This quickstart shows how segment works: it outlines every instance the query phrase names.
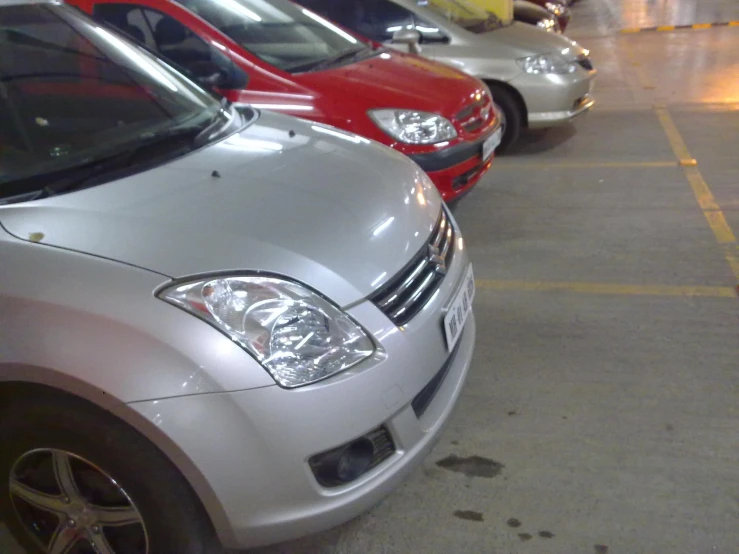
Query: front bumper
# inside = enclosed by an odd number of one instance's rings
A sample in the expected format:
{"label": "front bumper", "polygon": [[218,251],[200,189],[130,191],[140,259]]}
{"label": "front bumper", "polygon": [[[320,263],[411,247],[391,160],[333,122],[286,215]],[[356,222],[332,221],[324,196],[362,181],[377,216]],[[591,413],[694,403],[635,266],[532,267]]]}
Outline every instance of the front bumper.
{"label": "front bumper", "polygon": [[464,142],[457,145],[430,153],[409,155],[429,176],[436,186],[444,200],[448,202],[464,195],[475,185],[491,166],[494,155],[483,161],[482,154],[483,143],[500,128],[500,123],[496,122],[494,126],[483,136],[473,141]]}
{"label": "front bumper", "polygon": [[574,73],[564,75],[548,74],[542,75],[522,73],[510,82],[522,95],[528,111],[527,119],[529,128],[540,128],[554,126],[568,122],[591,109],[595,102],[592,92],[597,71],[579,68]]}
{"label": "front bumper", "polygon": [[[187,460],[177,466],[195,468],[185,475],[199,494],[224,545],[229,548],[246,548],[283,541],[329,528],[360,515],[392,491],[433,448],[460,395],[471,362],[475,337],[475,322],[470,316],[444,378],[425,411],[418,417],[411,404],[438,373],[449,357],[443,336],[442,316],[458,289],[469,264],[465,250],[457,250],[437,293],[405,327],[397,328],[374,304],[365,301],[348,310],[380,342],[381,350],[371,360],[323,382],[291,391],[273,386],[231,393],[209,394],[134,403],[129,406],[158,427],[168,440],[174,442]],[[320,486],[307,463],[310,457],[361,436],[383,424],[390,431],[397,450],[392,456],[355,481],[334,489]]]}

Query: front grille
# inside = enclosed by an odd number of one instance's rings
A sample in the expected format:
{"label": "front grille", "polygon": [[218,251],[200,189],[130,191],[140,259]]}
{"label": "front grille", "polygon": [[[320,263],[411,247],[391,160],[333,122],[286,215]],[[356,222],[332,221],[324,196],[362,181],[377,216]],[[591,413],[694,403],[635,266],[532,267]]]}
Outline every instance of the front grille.
{"label": "front grille", "polygon": [[452,188],[456,191],[468,185],[471,180],[475,179],[478,175],[485,167],[488,163],[480,163],[471,169],[459,175],[453,179],[452,184]]}
{"label": "front grille", "polygon": [[488,124],[492,118],[494,113],[492,102],[490,96],[487,92],[483,92],[480,98],[475,100],[472,104],[468,105],[456,114],[455,120],[467,133],[472,133],[482,128]]}
{"label": "front grille", "polygon": [[440,216],[432,232],[428,242],[400,272],[370,297],[371,301],[397,325],[402,326],[412,319],[425,305],[441,283],[448,268],[451,263],[454,251],[454,230],[444,209],[442,209]]}
{"label": "front grille", "polygon": [[453,363],[455,357],[459,348],[459,341],[442,367],[431,380],[414,398],[411,405],[416,417],[420,419],[436,395]]}
{"label": "front grille", "polygon": [[593,70],[593,66],[591,61],[588,57],[582,56],[577,59],[577,62],[580,66],[589,71]]}

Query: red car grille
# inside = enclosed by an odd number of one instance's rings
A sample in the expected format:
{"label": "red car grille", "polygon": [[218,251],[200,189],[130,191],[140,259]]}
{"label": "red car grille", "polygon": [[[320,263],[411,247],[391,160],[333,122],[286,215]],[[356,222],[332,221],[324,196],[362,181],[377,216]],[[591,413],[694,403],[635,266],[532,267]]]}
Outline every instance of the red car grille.
{"label": "red car grille", "polygon": [[493,105],[490,96],[487,92],[483,92],[479,99],[476,99],[470,104],[458,112],[455,117],[457,123],[466,133],[473,133],[483,128],[489,124],[494,117]]}

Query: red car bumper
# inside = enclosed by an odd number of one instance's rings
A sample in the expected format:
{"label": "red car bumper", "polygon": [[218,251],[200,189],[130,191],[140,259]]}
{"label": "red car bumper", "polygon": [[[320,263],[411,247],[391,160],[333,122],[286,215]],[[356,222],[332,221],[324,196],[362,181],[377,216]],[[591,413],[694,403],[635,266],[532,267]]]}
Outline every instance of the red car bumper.
{"label": "red car bumper", "polygon": [[462,143],[446,149],[431,153],[410,155],[413,160],[427,173],[438,189],[445,201],[450,201],[468,192],[490,168],[495,154],[493,154],[483,161],[482,153],[483,143],[496,132],[499,126],[495,125],[491,131],[475,141]]}

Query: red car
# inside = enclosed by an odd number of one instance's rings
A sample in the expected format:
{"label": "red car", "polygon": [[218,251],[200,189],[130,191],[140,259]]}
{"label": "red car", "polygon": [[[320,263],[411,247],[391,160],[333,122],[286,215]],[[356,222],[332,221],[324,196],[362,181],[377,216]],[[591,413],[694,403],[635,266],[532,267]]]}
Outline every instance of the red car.
{"label": "red car", "polygon": [[[119,30],[203,82],[209,83],[229,100],[281,112],[334,126],[386,144],[411,157],[426,171],[447,201],[467,192],[489,168],[501,134],[488,89],[482,82],[457,70],[417,56],[390,50],[355,36],[323,18],[287,0],[71,0],[72,4]],[[354,135],[346,135],[348,140],[361,140]]]}

